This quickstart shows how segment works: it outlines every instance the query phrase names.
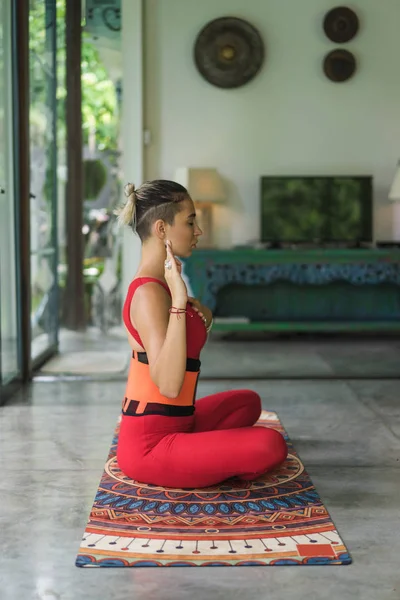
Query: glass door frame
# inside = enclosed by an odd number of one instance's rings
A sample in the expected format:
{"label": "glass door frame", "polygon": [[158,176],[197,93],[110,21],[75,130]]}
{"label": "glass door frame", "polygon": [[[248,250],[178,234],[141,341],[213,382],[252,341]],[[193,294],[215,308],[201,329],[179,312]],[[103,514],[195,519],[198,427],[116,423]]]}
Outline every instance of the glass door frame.
{"label": "glass door frame", "polygon": [[[41,0],[44,4],[47,18],[47,11],[50,11],[50,26],[46,26],[46,40],[49,44],[52,59],[51,66],[53,76],[49,84],[48,95],[49,104],[52,114],[52,159],[53,163],[52,184],[52,197],[50,217],[51,223],[51,246],[40,248],[33,253],[31,247],[29,251],[29,261],[34,256],[40,259],[49,260],[54,280],[50,294],[50,311],[55,311],[51,316],[51,321],[54,326],[52,342],[41,352],[32,357],[32,349],[33,337],[31,331],[30,340],[31,364],[32,371],[39,368],[52,356],[58,351],[59,337],[59,299],[58,268],[58,210],[57,187],[57,93],[57,21],[56,0]],[[31,189],[28,196],[33,197]],[[30,108],[30,93],[28,93]],[[32,314],[32,306],[29,313]],[[29,61],[31,57],[29,52]]]}
{"label": "glass door frame", "polygon": [[[11,158],[13,187],[13,211],[14,239],[15,251],[13,268],[15,269],[16,289],[17,355],[17,369],[13,378],[4,384],[2,380],[2,359],[0,351],[0,385],[1,389],[0,406],[4,404],[19,388],[23,379],[23,360],[22,343],[23,339],[21,319],[22,315],[21,292],[21,260],[20,201],[19,138],[19,75],[18,71],[19,57],[19,50],[17,42],[17,13],[15,4],[11,3],[9,9],[10,39],[9,48],[3,50],[3,55],[8,64],[11,79],[10,94],[10,110],[12,146]],[[0,324],[0,350],[2,346],[2,333]]]}

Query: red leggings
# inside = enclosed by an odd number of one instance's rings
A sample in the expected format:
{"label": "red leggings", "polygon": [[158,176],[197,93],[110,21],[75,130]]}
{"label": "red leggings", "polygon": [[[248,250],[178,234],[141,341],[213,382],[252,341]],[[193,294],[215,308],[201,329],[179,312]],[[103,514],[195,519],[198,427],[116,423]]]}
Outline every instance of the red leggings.
{"label": "red leggings", "polygon": [[188,417],[176,417],[152,415],[136,416],[122,415],[117,454],[119,466],[127,476],[140,482],[168,487],[191,488],[208,487],[234,476],[247,480],[252,480],[277,466],[285,460],[287,455],[287,446],[281,434],[273,429],[258,426],[253,427],[261,414],[261,404],[259,395],[250,390],[231,390],[211,395],[196,401],[195,415]]}

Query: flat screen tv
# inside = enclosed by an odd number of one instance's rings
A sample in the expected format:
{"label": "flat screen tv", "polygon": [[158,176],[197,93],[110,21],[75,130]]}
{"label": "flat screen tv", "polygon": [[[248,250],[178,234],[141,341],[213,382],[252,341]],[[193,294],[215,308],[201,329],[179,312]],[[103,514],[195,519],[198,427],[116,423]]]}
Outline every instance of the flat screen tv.
{"label": "flat screen tv", "polygon": [[334,176],[262,176],[261,181],[261,242],[291,243],[312,242],[372,242],[372,176]]}

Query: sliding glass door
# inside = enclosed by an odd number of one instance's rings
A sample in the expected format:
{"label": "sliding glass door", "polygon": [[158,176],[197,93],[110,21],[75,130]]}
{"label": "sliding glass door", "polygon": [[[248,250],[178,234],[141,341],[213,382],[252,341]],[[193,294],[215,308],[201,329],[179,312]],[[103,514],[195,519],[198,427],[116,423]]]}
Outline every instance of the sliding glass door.
{"label": "sliding glass door", "polygon": [[31,355],[34,364],[56,351],[58,342],[57,217],[57,202],[56,103],[56,0],[31,0],[29,17],[30,107],[29,113],[30,121],[31,200],[30,205],[31,231],[31,310],[32,344]]}
{"label": "sliding glass door", "polygon": [[17,263],[18,265],[16,230],[16,199],[14,191],[14,164],[13,107],[13,86],[11,4],[8,0],[0,0],[0,351],[0,378],[1,396],[4,397],[4,387],[20,375],[19,328]]}

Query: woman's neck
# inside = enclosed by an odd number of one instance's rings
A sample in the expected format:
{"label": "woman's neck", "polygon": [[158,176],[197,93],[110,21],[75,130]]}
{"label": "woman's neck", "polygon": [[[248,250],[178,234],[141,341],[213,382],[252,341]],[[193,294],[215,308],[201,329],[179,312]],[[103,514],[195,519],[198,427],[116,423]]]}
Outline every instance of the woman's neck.
{"label": "woman's neck", "polygon": [[164,272],[165,271],[164,262],[166,258],[166,252],[164,246],[161,244],[150,241],[144,243],[142,247],[141,259],[139,265],[136,276],[146,276],[146,275],[165,281]]}

